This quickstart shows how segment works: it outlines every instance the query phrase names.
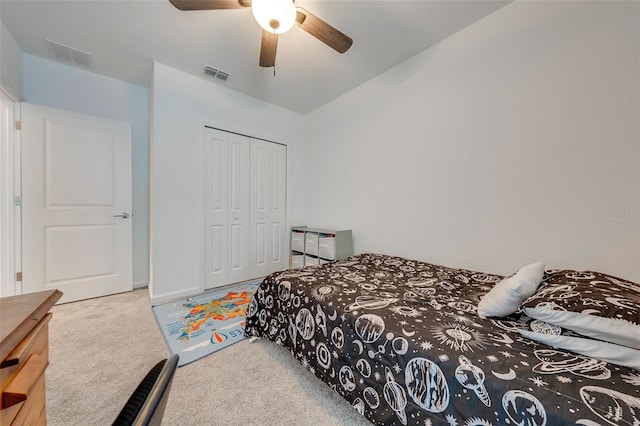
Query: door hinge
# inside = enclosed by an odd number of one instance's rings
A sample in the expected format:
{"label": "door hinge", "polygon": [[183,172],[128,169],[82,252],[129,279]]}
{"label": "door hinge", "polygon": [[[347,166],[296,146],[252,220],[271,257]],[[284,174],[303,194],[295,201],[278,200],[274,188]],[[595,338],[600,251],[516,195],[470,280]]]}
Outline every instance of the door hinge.
{"label": "door hinge", "polygon": [[21,196],[16,196],[14,202],[15,206],[22,206],[22,196],[20,195]]}
{"label": "door hinge", "polygon": [[15,130],[21,130],[21,121],[17,120],[14,122],[14,126]]}
{"label": "door hinge", "polygon": [[22,282],[22,272],[17,272],[16,275],[16,281],[18,282]]}

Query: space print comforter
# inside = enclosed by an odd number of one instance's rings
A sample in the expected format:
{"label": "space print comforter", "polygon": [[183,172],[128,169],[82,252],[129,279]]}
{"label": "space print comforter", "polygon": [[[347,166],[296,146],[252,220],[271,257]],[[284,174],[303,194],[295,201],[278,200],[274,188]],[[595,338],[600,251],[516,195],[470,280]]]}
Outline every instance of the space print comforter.
{"label": "space print comforter", "polygon": [[247,311],[246,335],[264,337],[288,348],[298,361],[352,404],[354,408],[376,425],[444,425],[473,426],[496,425],[640,425],[640,372],[545,346],[520,336],[517,330],[545,327],[524,316],[513,316],[505,320],[482,319],[475,314],[478,301],[502,277],[383,255],[361,254],[332,264],[275,273],[264,279]]}

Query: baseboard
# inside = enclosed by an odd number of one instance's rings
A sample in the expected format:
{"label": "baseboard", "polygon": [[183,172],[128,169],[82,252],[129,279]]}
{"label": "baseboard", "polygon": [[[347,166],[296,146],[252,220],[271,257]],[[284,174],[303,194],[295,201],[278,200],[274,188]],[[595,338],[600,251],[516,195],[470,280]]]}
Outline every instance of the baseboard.
{"label": "baseboard", "polygon": [[255,278],[252,279],[235,283],[226,284],[218,287],[214,287],[206,289],[194,288],[182,290],[162,295],[154,296],[150,298],[151,304],[153,306],[157,305],[182,299],[186,297],[198,296],[204,293],[223,289],[236,286],[242,284],[251,283],[260,281],[264,278]]}
{"label": "baseboard", "polygon": [[149,282],[147,281],[140,281],[136,282],[133,282],[133,288],[136,289],[147,287],[148,287]]}
{"label": "baseboard", "polygon": [[192,296],[202,292],[202,290],[197,288],[191,288],[166,294],[153,296],[149,298],[152,306],[181,299],[183,298]]}

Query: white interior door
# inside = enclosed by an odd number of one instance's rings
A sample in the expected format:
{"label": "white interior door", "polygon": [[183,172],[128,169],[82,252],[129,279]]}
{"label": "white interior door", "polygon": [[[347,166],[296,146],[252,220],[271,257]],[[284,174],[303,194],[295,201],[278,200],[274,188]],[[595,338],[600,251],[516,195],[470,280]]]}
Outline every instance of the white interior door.
{"label": "white interior door", "polygon": [[285,263],[284,250],[286,234],[285,227],[286,193],[286,147],[278,144],[252,139],[251,144],[251,259],[252,277],[265,276],[272,272],[286,267]]}
{"label": "white interior door", "polygon": [[22,103],[22,230],[23,291],[26,293],[57,288],[65,294],[59,302],[67,302],[132,290],[131,151],[131,126],[126,123]]}

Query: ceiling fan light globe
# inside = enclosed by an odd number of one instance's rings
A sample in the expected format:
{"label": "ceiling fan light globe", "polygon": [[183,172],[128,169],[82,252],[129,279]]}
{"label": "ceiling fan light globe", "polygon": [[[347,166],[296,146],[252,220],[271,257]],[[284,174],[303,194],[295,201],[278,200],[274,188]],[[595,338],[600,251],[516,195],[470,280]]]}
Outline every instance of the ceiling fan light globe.
{"label": "ceiling fan light globe", "polygon": [[[254,17],[260,26],[266,31],[271,33],[280,34],[289,30],[295,22],[296,16],[296,10],[292,0],[252,0],[251,7]],[[278,22],[277,28],[273,28],[272,21]]]}

